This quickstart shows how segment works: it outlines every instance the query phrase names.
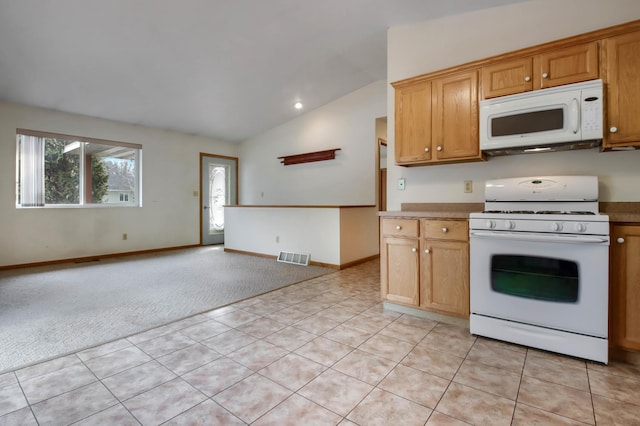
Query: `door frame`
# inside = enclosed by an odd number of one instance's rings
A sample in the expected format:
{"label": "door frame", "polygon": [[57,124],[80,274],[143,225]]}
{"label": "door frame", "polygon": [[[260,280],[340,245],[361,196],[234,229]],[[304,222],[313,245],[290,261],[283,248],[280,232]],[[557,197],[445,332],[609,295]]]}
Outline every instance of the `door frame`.
{"label": "door frame", "polygon": [[204,156],[205,157],[221,158],[224,159],[235,160],[236,168],[235,172],[236,174],[235,190],[236,192],[236,200],[239,200],[239,176],[238,172],[239,168],[239,161],[238,157],[227,156],[210,153],[206,153],[200,152],[199,157],[199,245],[203,245],[203,216],[204,212],[203,205],[203,187],[202,183],[203,179],[203,170],[202,165]]}

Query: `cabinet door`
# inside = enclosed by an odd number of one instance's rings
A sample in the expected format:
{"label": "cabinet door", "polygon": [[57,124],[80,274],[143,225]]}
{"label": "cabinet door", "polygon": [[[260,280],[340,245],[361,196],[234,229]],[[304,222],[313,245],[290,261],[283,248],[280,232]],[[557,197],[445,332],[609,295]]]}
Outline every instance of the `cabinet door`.
{"label": "cabinet door", "polygon": [[479,157],[479,152],[478,79],[478,71],[473,71],[461,73],[433,80],[433,146],[436,151],[436,160],[447,160]]}
{"label": "cabinet door", "polygon": [[419,276],[419,244],[418,239],[387,237],[389,238],[383,238],[381,246],[381,283],[382,297],[390,301],[414,306],[418,306]]}
{"label": "cabinet door", "polygon": [[519,59],[503,62],[492,65],[486,66],[482,68],[482,91],[484,99],[530,91],[533,89],[532,74],[532,58]]}
{"label": "cabinet door", "polygon": [[610,269],[611,273],[610,288],[610,336],[613,346],[640,351],[640,261],[640,226],[612,226],[612,235]]}
{"label": "cabinet door", "polygon": [[604,134],[604,147],[640,145],[640,91],[640,79],[638,75],[640,68],[640,31],[607,39],[603,43],[603,53],[605,57],[605,80],[607,91],[606,103],[607,107],[607,121]]}
{"label": "cabinet door", "polygon": [[429,240],[422,240],[421,253],[421,263],[422,267],[420,289],[420,306],[465,318],[469,317],[469,251],[467,242]]}
{"label": "cabinet door", "polygon": [[431,122],[432,108],[431,104],[432,92],[430,81],[396,89],[395,94],[395,155],[396,163],[401,165],[427,161],[431,159],[431,144],[432,126]]}
{"label": "cabinet door", "polygon": [[584,44],[545,53],[539,55],[534,58],[534,69],[538,75],[534,77],[534,89],[546,88],[599,78],[598,45],[597,41]]}

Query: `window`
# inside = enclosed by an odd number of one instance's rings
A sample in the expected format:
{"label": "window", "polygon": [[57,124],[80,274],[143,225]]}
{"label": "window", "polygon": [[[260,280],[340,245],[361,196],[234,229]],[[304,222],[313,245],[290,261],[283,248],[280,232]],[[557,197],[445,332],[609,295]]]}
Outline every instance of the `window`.
{"label": "window", "polygon": [[140,191],[140,170],[142,149],[142,145],[17,129],[17,207],[77,206],[141,206]]}

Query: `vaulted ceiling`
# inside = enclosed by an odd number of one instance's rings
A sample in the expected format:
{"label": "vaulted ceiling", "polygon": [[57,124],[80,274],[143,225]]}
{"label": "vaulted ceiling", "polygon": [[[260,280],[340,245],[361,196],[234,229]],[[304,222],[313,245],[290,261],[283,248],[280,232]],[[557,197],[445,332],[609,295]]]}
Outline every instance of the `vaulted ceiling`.
{"label": "vaulted ceiling", "polygon": [[386,31],[390,27],[521,1],[515,0],[0,0],[0,100],[205,136],[233,142],[242,141],[300,115],[292,106],[297,100],[304,103],[303,111],[311,110],[377,80],[386,79]]}

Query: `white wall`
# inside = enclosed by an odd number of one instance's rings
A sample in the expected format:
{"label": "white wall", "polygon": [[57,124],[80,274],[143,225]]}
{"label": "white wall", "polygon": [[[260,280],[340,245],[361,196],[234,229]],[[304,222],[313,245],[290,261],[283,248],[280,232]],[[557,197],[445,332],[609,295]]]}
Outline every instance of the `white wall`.
{"label": "white wall", "polygon": [[369,208],[344,208],[340,210],[340,264],[343,265],[369,258],[370,257],[379,254],[379,219],[377,206]]}
{"label": "white wall", "polygon": [[336,207],[301,207],[244,206],[225,208],[225,248],[239,251],[272,256],[277,256],[280,251],[309,254],[311,261],[336,266],[340,266],[371,257],[379,254],[378,225],[378,213],[375,207],[340,208]]}
{"label": "white wall", "polygon": [[[391,27],[388,33],[388,82],[395,81],[506,52],[634,20],[640,18],[640,0],[533,0],[525,2],[405,26]],[[401,203],[416,202],[483,202],[483,181],[494,178],[537,175],[586,174],[600,176],[601,201],[640,201],[640,192],[637,188],[640,183],[640,151],[628,152],[601,153],[595,149],[579,151],[511,156],[490,159],[486,162],[406,168],[395,166],[393,159],[388,162],[388,210],[399,210]],[[394,90],[389,85],[387,95],[389,158],[394,159]],[[463,192],[463,180],[474,180],[474,192],[468,195]],[[406,178],[406,191],[397,191],[395,183],[401,177]]]}
{"label": "white wall", "polygon": [[[195,244],[199,244],[199,197],[192,194],[199,189],[199,152],[237,157],[237,146],[210,139],[48,110],[0,102],[0,236],[0,266],[160,248]],[[16,128],[21,128],[143,144],[143,207],[22,209],[15,208]],[[122,241],[122,233],[128,233],[128,240]]]}
{"label": "white wall", "polygon": [[[377,145],[375,119],[386,115],[386,81],[371,84],[249,140],[242,143],[240,149],[239,190],[240,204],[247,205],[374,205],[376,200],[375,189],[376,185],[375,154]],[[334,160],[285,166],[276,157],[331,149],[340,148]]]}
{"label": "white wall", "polygon": [[335,265],[340,265],[340,208],[289,208],[267,207],[232,207],[225,209],[225,248],[246,252],[273,256],[277,256],[280,251],[309,254],[312,261]]}

